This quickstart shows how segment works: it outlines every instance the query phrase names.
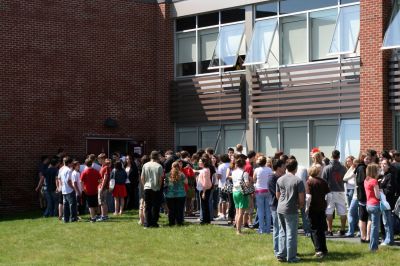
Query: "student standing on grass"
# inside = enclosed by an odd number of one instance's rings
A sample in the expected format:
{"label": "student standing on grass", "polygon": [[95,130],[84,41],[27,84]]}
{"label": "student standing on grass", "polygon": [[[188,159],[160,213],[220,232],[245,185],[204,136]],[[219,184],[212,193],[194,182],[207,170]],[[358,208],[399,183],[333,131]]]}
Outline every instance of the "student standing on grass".
{"label": "student standing on grass", "polygon": [[273,226],[273,245],[275,258],[278,254],[279,250],[279,230],[280,230],[278,217],[277,212],[278,199],[276,197],[276,185],[279,178],[285,174],[286,168],[285,164],[282,160],[278,159],[274,159],[273,163],[273,167],[274,173],[269,181],[268,185],[269,191],[271,194],[271,199],[269,204],[271,211]]}
{"label": "student standing on grass", "polygon": [[346,216],[347,211],[346,208],[346,198],[343,179],[347,171],[345,167],[339,161],[340,157],[340,153],[337,149],[332,152],[332,160],[329,165],[325,167],[322,173],[322,178],[327,181],[331,192],[327,196],[327,206],[326,211],[328,227],[327,235],[333,236],[333,229],[332,225],[333,221],[333,213],[336,207],[337,214],[341,217],[341,228],[339,232],[340,236],[344,236],[346,232],[345,230],[346,222],[347,217]]}
{"label": "student standing on grass", "polygon": [[125,197],[127,196],[126,185],[126,181],[128,177],[126,171],[123,169],[121,160],[114,163],[114,168],[111,172],[110,176],[110,180],[114,180],[115,181],[115,185],[112,193],[114,198],[115,206],[115,210],[114,215],[122,215],[125,204]]}
{"label": "student standing on grass", "polygon": [[111,167],[110,169],[111,164],[111,160],[110,159],[106,159],[106,154],[102,153],[98,156],[98,160],[100,164],[101,162],[101,168],[99,172],[101,178],[99,183],[98,186],[98,204],[100,205],[101,213],[101,217],[97,220],[100,221],[106,221],[108,218],[108,205],[107,201],[110,179]]}
{"label": "student standing on grass", "polygon": [[206,154],[204,154],[199,161],[199,166],[201,169],[197,178],[197,189],[199,192],[201,208],[201,224],[209,224],[211,221],[210,212],[209,205],[210,207],[209,200],[212,186],[211,161],[210,157]]}
{"label": "student standing on grass", "polygon": [[236,211],[235,220],[236,228],[236,232],[238,235],[242,234],[241,229],[243,220],[244,212],[249,206],[249,199],[248,195],[244,195],[240,184],[243,179],[245,183],[249,183],[249,175],[244,169],[246,163],[244,159],[240,156],[235,162],[236,169],[232,171],[233,193],[233,199]]}
{"label": "student standing on grass", "polygon": [[311,200],[306,202],[310,202],[309,207],[306,207],[306,212],[308,212],[308,216],[311,223],[311,238],[315,248],[315,257],[320,258],[324,257],[328,252],[326,243],[326,239],[325,232],[327,228],[326,217],[325,212],[327,205],[325,198],[330,191],[327,183],[324,179],[320,178],[321,166],[316,164],[309,169],[309,178],[307,182],[306,191],[307,197]]}
{"label": "student standing on grass", "polygon": [[379,187],[377,179],[378,179],[378,172],[379,166],[374,163],[367,165],[366,174],[366,178],[364,182],[365,192],[366,192],[367,204],[366,208],[369,215],[369,218],[371,222],[371,227],[369,249],[373,252],[378,250],[379,238],[380,218],[381,214],[380,207],[380,194]]}
{"label": "student standing on grass", "polygon": [[221,157],[221,162],[222,162],[218,167],[217,173],[218,183],[218,189],[219,197],[218,212],[219,212],[217,220],[226,220],[227,205],[228,199],[228,193],[222,190],[225,186],[227,178],[227,170],[229,169],[230,165],[230,159],[228,155],[224,153]]}
{"label": "student standing on grass", "polygon": [[56,158],[52,158],[50,162],[50,166],[43,172],[44,178],[44,193],[46,200],[47,204],[46,205],[46,209],[44,213],[44,217],[50,217],[55,216],[57,212],[57,208],[56,203],[57,205],[56,186],[56,181],[58,174],[58,161]]}
{"label": "student standing on grass", "polygon": [[73,222],[77,222],[77,207],[75,189],[76,191],[74,184],[72,180],[72,159],[68,157],[63,158],[64,165],[59,171],[59,178],[61,182],[61,188],[63,196],[64,214],[64,223]]}
{"label": "student standing on grass", "polygon": [[80,173],[79,171],[80,167],[80,163],[77,161],[73,161],[72,166],[72,171],[73,169],[72,176],[72,181],[74,185],[76,197],[77,205],[77,212],[78,214],[82,214],[84,213],[80,211],[81,207],[81,200],[82,190],[80,178]]}
{"label": "student standing on grass", "polygon": [[395,179],[392,174],[390,170],[390,163],[388,159],[383,159],[381,162],[381,169],[383,173],[379,180],[379,186],[385,196],[387,201],[392,209],[383,211],[382,216],[385,231],[385,235],[384,240],[381,245],[393,245],[394,241],[394,232],[392,212],[395,206]]}
{"label": "student standing on grass", "polygon": [[92,222],[96,222],[96,213],[98,206],[98,187],[99,183],[102,179],[99,172],[96,170],[92,168],[92,162],[90,159],[86,159],[85,162],[86,167],[84,171],[82,172],[80,177],[81,179],[83,189],[89,209],[90,217],[89,221]]}
{"label": "student standing on grass", "polygon": [[295,176],[297,170],[298,164],[295,159],[288,159],[286,165],[287,171],[288,173],[278,179],[276,189],[276,196],[278,199],[278,205],[277,210],[280,228],[279,237],[279,251],[277,257],[278,261],[283,262],[283,261],[292,262],[298,262],[301,260],[296,256],[297,252],[297,240],[298,218],[298,210],[304,207],[305,193],[305,188],[303,182],[299,177]]}
{"label": "student standing on grass", "polygon": [[185,185],[188,182],[186,177],[181,171],[183,165],[181,160],[173,163],[170,173],[166,174],[165,185],[165,195],[169,211],[168,214],[169,226],[178,225],[180,226],[183,225],[184,219],[184,209],[186,196],[185,189]]}
{"label": "student standing on grass", "polygon": [[358,212],[359,217],[360,239],[360,243],[369,243],[369,233],[367,231],[368,213],[366,209],[366,194],[364,186],[364,182],[366,177],[366,171],[367,165],[371,164],[371,156],[363,153],[361,153],[359,157],[359,163],[355,170],[356,178],[356,183],[357,197],[359,205]]}
{"label": "student standing on grass", "polygon": [[143,185],[144,190],[145,212],[145,221],[144,226],[145,228],[154,227],[159,227],[158,223],[160,210],[161,198],[161,192],[160,192],[162,180],[163,172],[162,166],[158,162],[160,158],[160,153],[157,151],[152,151],[150,157],[151,161],[143,165],[141,176],[141,181]]}
{"label": "student standing on grass", "polygon": [[257,214],[259,223],[259,227],[258,232],[261,234],[269,234],[271,226],[271,212],[270,208],[271,194],[269,190],[268,185],[271,179],[273,174],[272,169],[266,166],[267,158],[264,156],[260,156],[257,160],[258,167],[254,170],[254,174],[253,179],[255,183],[255,187],[256,191],[255,194],[256,198]]}

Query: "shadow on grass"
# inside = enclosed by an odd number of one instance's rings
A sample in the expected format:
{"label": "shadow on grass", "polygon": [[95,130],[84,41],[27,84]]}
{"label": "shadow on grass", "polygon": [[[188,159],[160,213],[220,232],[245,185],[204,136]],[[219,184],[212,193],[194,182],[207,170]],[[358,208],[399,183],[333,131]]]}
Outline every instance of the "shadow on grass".
{"label": "shadow on grass", "polygon": [[39,219],[43,218],[43,212],[38,210],[34,210],[36,211],[31,211],[20,213],[16,213],[5,216],[6,215],[1,215],[0,218],[0,222],[9,221],[21,220],[32,219]]}
{"label": "shadow on grass", "polygon": [[320,261],[327,262],[332,261],[330,262],[336,261],[334,262],[348,261],[358,259],[358,258],[363,256],[365,254],[360,253],[350,252],[337,252],[333,251],[335,252],[329,252],[325,257],[321,259],[315,258],[313,257],[315,253],[304,253],[300,254],[301,262],[313,262]]}

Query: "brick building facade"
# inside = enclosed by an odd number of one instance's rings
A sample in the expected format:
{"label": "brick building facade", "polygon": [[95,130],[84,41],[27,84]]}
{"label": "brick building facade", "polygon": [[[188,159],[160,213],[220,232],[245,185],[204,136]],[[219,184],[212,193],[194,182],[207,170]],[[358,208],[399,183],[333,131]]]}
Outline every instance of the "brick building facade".
{"label": "brick building facade", "polygon": [[[144,142],[146,151],[154,148],[165,149],[173,147],[173,126],[169,118],[169,94],[168,85],[173,76],[173,45],[172,22],[169,17],[170,9],[169,4],[146,1],[108,0],[86,1],[76,0],[54,1],[10,1],[0,1],[0,110],[0,213],[31,209],[38,206],[34,181],[41,155],[55,155],[59,147],[64,148],[66,152],[81,159],[86,155],[87,137],[118,139],[127,139]],[[106,118],[113,118],[119,124],[115,129],[104,126]]]}

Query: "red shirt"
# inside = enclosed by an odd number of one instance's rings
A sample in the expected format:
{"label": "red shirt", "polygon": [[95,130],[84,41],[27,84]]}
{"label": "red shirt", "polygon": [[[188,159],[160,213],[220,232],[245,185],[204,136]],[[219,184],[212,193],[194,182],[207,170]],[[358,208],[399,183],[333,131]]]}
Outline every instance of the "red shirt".
{"label": "red shirt", "polygon": [[366,193],[367,201],[367,205],[372,205],[374,206],[379,205],[379,199],[377,199],[375,195],[374,188],[376,186],[378,186],[378,182],[376,179],[370,178],[367,181],[367,178],[364,182],[364,185]]}
{"label": "red shirt", "polygon": [[[193,169],[189,167],[184,167],[186,168],[182,168],[181,171],[188,179],[191,178],[193,178],[195,175]],[[189,184],[184,184],[185,193],[186,192],[188,192],[189,186]]]}
{"label": "red shirt", "polygon": [[244,171],[248,173],[251,180],[253,177],[253,172],[254,174],[253,168],[250,162],[251,161],[246,160],[246,164],[244,168]]}
{"label": "red shirt", "polygon": [[102,189],[104,185],[104,189],[109,189],[109,185],[111,169],[107,166],[102,166],[99,173],[100,173],[101,179],[98,186],[99,189]]}
{"label": "red shirt", "polygon": [[86,195],[91,196],[97,195],[98,191],[98,186],[100,178],[101,179],[100,175],[98,171],[92,168],[86,168],[82,173],[80,177],[80,178],[83,183],[83,189],[86,194]]}

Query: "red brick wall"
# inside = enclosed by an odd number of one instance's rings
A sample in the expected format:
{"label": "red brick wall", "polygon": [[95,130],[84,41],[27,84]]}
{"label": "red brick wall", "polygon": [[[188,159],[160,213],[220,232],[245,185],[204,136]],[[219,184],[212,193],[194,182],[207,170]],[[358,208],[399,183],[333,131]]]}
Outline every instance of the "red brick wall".
{"label": "red brick wall", "polygon": [[392,148],[392,115],[389,109],[388,90],[388,80],[389,62],[391,51],[381,50],[383,39],[391,13],[391,0],[360,0],[361,11],[360,18],[360,44],[361,62],[360,85],[360,110],[361,136],[361,150],[364,151],[370,147],[379,151]]}
{"label": "red brick wall", "polygon": [[[135,140],[146,141],[148,151],[154,148],[167,149],[173,146],[173,127],[169,118],[169,95],[168,82],[173,79],[173,38],[172,23],[169,18],[169,5],[155,4],[124,0],[99,0],[95,1],[71,0],[45,1],[15,1],[9,0],[0,2],[0,138],[0,215],[17,209],[24,210],[38,208],[33,182],[41,154],[54,155],[60,146],[70,154],[82,157],[86,151],[86,136],[91,135],[111,137],[130,137]],[[119,127],[115,129],[104,128],[104,122],[110,116],[118,121]]]}

